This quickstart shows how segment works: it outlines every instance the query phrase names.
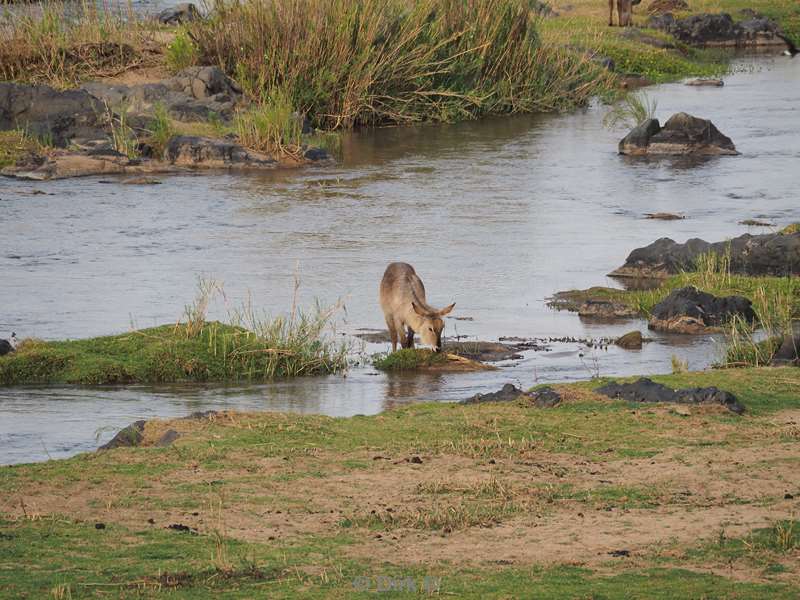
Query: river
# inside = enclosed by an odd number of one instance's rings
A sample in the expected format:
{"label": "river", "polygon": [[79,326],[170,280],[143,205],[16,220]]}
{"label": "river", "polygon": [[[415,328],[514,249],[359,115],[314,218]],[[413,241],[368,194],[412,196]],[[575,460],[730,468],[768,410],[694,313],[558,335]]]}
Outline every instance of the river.
{"label": "river", "polygon": [[[664,236],[683,241],[694,236],[714,241],[745,233],[742,219],[759,218],[781,225],[800,220],[797,190],[800,144],[800,59],[778,58],[739,59],[721,89],[669,84],[646,89],[658,102],[657,116],[663,120],[678,110],[709,118],[737,144],[741,155],[697,162],[629,160],[616,154],[622,132],[603,128],[601,104],[571,113],[499,118],[458,124],[381,129],[346,135],[337,166],[257,174],[204,174],[161,177],[161,185],[129,186],[88,178],[48,182],[0,181],[0,278],[5,289],[0,331],[47,339],[88,337],[175,321],[194,296],[198,276],[212,277],[224,283],[228,306],[252,296],[253,303],[274,315],[290,308],[295,271],[300,275],[300,303],[345,301],[337,328],[343,333],[384,326],[376,292],[386,263],[400,259],[414,265],[426,284],[429,301],[438,307],[456,301],[454,316],[473,320],[447,320],[446,334],[493,341],[503,336],[593,338],[619,335],[646,323],[593,324],[546,308],[544,299],[559,290],[615,283],[603,275],[621,264],[632,249]],[[495,372],[428,376],[386,375],[364,366],[353,368],[346,376],[314,377],[258,385],[81,387],[16,387],[0,389],[0,464],[60,458],[93,449],[134,419],[182,415],[207,409],[284,410],[343,416],[373,413],[411,401],[453,401],[512,382],[522,386],[600,376],[670,372],[672,355],[688,360],[691,369],[705,368],[720,357],[720,340],[649,334],[655,339],[640,351],[586,349],[581,343],[551,343],[548,352],[529,352]],[[644,212],[681,212],[687,219],[674,221],[645,220]],[[210,316],[223,317],[226,303],[218,301]],[[368,344],[365,353],[385,351],[388,345]]]}

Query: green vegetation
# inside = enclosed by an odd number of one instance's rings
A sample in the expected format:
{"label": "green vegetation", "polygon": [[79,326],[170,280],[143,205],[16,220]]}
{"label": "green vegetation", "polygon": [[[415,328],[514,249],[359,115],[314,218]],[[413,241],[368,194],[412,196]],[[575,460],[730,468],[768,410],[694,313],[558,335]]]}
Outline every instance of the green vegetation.
{"label": "green vegetation", "polygon": [[448,361],[445,353],[439,352],[438,353],[428,349],[406,348],[387,354],[378,354],[373,359],[373,366],[378,369],[386,371],[404,371],[444,364]]}
{"label": "green vegetation", "polygon": [[255,0],[218,3],[213,18],[188,25],[199,50],[201,63],[222,65],[247,90],[285,90],[297,110],[309,114],[322,129],[423,121],[454,121],[486,115],[560,109],[580,105],[611,85],[612,78],[593,62],[573,52],[543,45],[537,32],[538,19],[527,0],[420,0],[411,4],[401,0],[307,0],[264,4]]}
{"label": "green vegetation", "polygon": [[643,92],[632,92],[624,95],[621,101],[614,104],[604,118],[604,125],[609,128],[613,128],[620,125],[630,128],[635,127],[649,119],[655,118],[655,114],[657,107],[657,100],[651,99]]}
{"label": "green vegetation", "polygon": [[238,113],[234,120],[234,126],[237,132],[239,141],[246,147],[263,152],[277,152],[291,154],[297,154],[300,150],[302,142],[302,124],[287,93],[279,88],[273,88],[268,94],[264,93],[256,105],[245,111]]}
{"label": "green vegetation", "polygon": [[6,166],[12,165],[29,153],[41,151],[45,147],[42,142],[38,141],[24,131],[13,130],[11,131],[0,131],[0,169]]}
{"label": "green vegetation", "polygon": [[270,319],[261,314],[248,303],[230,313],[231,324],[205,320],[212,297],[223,290],[212,280],[199,280],[197,297],[185,310],[183,322],[116,335],[80,340],[59,341],[23,340],[16,351],[0,358],[0,385],[39,383],[107,384],[141,382],[155,383],[191,381],[226,381],[259,380],[342,371],[347,368],[347,345],[334,340],[328,331],[339,305],[325,309],[318,305],[309,313],[293,307],[290,315]]}
{"label": "green vegetation", "polygon": [[[316,415],[223,413],[208,419],[147,423],[144,447],[116,449],[62,460],[0,468],[0,589],[12,597],[98,597],[251,598],[344,598],[375,597],[375,577],[413,578],[418,591],[395,590],[391,597],[417,597],[426,577],[437,579],[441,594],[462,598],[517,597],[522,589],[540,598],[793,598],[798,596],[798,523],[785,516],[794,506],[783,494],[795,490],[797,426],[776,415],[800,409],[800,369],[734,369],[654,377],[673,387],[716,385],[735,393],[749,410],[743,417],[701,406],[680,415],[666,407],[611,401],[591,392],[597,382],[557,386],[565,401],[554,409],[536,409],[522,402],[462,405],[435,403],[410,405],[369,417],[333,418]],[[182,434],[171,448],[152,447],[167,427]],[[731,518],[753,530],[732,538],[723,533]],[[371,590],[355,588],[369,578]]]}
{"label": "green vegetation", "polygon": [[176,128],[171,119],[166,108],[163,104],[159,103],[155,107],[152,120],[149,127],[149,137],[148,141],[159,158],[163,158],[169,140],[177,133]]}
{"label": "green vegetation", "polygon": [[172,72],[175,73],[191,65],[196,64],[198,51],[196,46],[189,35],[185,30],[179,30],[172,41],[167,44],[165,52],[165,59],[167,68]]}

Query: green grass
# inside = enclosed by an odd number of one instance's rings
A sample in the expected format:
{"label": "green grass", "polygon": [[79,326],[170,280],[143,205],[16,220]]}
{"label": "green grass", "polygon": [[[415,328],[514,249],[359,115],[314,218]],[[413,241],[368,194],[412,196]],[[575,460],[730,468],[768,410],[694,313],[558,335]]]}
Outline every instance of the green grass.
{"label": "green grass", "polygon": [[161,102],[154,107],[153,118],[149,126],[149,132],[148,143],[152,146],[153,150],[158,158],[163,158],[168,142],[177,132],[176,128],[171,119],[166,108]]}
{"label": "green grass", "polygon": [[234,126],[240,142],[245,146],[261,152],[279,152],[291,154],[297,154],[300,150],[302,142],[302,122],[297,116],[289,94],[282,89],[274,88],[268,93],[264,92],[259,99],[258,103],[246,110],[238,113],[234,119]]}
{"label": "green grass", "polygon": [[209,321],[197,331],[190,331],[185,324],[167,325],[111,336],[69,341],[54,341],[26,340],[16,352],[0,358],[0,385],[48,383],[108,384],[142,382],[220,381],[259,380],[279,377],[332,372],[343,369],[346,363],[343,352],[323,339],[310,338],[300,343],[287,337],[265,338],[243,328]]}
{"label": "green grass", "polygon": [[165,51],[165,59],[167,68],[172,72],[175,73],[196,63],[198,51],[196,46],[189,35],[185,30],[179,30],[176,34],[172,41],[167,44]]}
{"label": "green grass", "polygon": [[378,369],[385,371],[409,371],[432,366],[443,364],[447,362],[446,354],[439,352],[438,353],[428,349],[404,348],[388,354],[378,354],[373,357],[373,366]]}

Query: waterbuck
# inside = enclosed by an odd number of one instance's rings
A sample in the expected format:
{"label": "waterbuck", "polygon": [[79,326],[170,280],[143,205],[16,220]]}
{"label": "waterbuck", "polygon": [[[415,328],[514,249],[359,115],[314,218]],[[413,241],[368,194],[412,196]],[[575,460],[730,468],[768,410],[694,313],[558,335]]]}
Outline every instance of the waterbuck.
{"label": "waterbuck", "polygon": [[387,267],[380,285],[380,303],[391,338],[393,353],[397,348],[398,339],[402,348],[414,348],[414,333],[419,333],[423,344],[431,346],[438,352],[442,350],[442,332],[444,328],[442,317],[451,312],[455,305],[454,303],[438,311],[427,304],[424,285],[412,266],[406,263],[394,262]]}

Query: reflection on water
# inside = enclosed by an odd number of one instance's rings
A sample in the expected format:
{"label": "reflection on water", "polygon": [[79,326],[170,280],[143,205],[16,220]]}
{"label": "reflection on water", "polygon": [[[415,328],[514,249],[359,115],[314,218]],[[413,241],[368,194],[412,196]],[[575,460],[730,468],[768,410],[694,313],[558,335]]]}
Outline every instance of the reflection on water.
{"label": "reflection on water", "polygon": [[[742,155],[709,160],[690,168],[668,161],[628,161],[615,154],[621,133],[602,129],[602,108],[595,107],[567,115],[530,116],[451,125],[385,129],[345,137],[343,162],[335,167],[245,175],[164,176],[161,186],[105,186],[93,178],[43,183],[0,180],[0,223],[4,232],[0,266],[5,300],[0,329],[43,338],[84,337],[174,321],[193,294],[198,274],[223,279],[230,303],[252,293],[254,302],[275,314],[289,308],[295,264],[302,276],[301,302],[346,300],[347,311],[339,325],[345,332],[384,324],[377,301],[378,282],[388,261],[412,262],[422,277],[434,306],[457,301],[456,315],[473,321],[447,321],[447,333],[492,340],[502,336],[543,337],[614,337],[645,323],[594,324],[545,308],[544,299],[558,290],[616,283],[603,276],[622,263],[630,250],[660,237],[722,239],[748,231],[736,223],[745,218],[763,218],[779,224],[800,220],[796,183],[800,60],[762,59],[754,71],[729,76],[723,89],[664,85],[647,92],[657,99],[661,120],[680,110],[709,118],[736,143]],[[315,378],[257,386],[160,389],[13,388],[0,391],[0,463],[59,456],[94,447],[93,432],[101,426],[119,427],[134,419],[216,408],[318,412],[334,415],[367,414],[413,400],[457,400],[511,381],[521,385],[602,375],[668,372],[672,353],[687,359],[692,368],[702,368],[718,357],[718,347],[710,337],[680,341],[657,334],[640,352],[583,350],[576,344],[554,344],[549,352],[534,352],[496,372],[425,377],[388,377],[363,367],[343,377]],[[677,221],[644,220],[644,213],[679,212],[688,218]],[[368,351],[386,350],[386,345],[368,345]],[[222,304],[212,316],[225,316]]]}

